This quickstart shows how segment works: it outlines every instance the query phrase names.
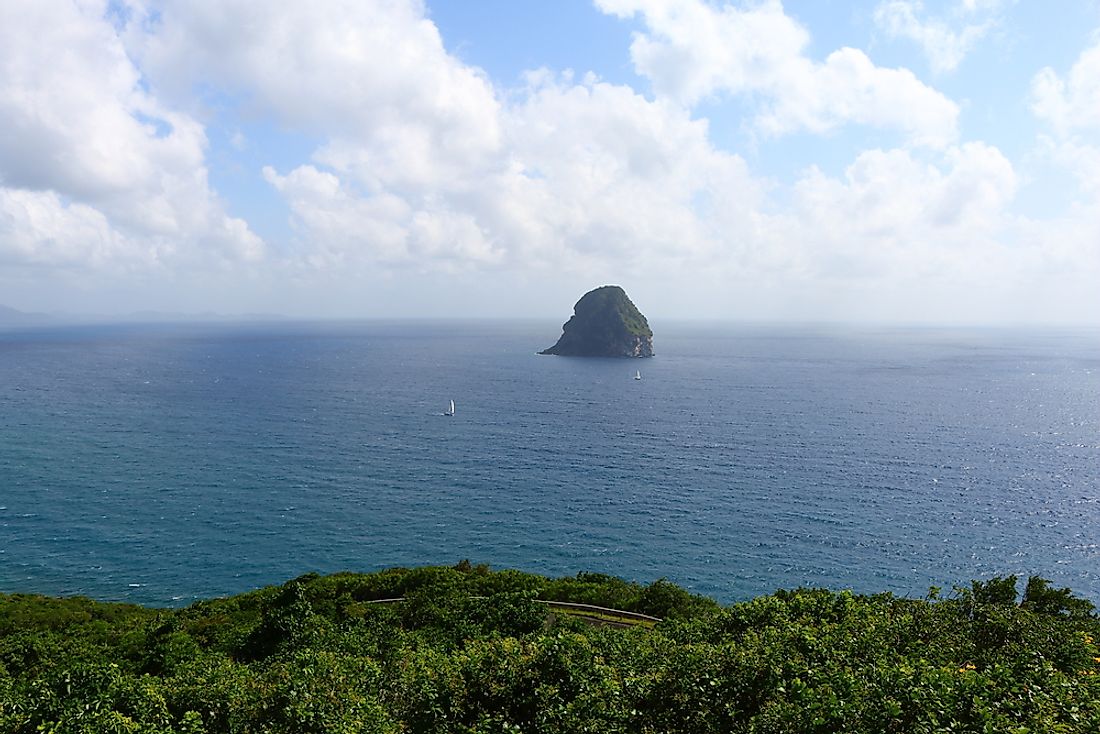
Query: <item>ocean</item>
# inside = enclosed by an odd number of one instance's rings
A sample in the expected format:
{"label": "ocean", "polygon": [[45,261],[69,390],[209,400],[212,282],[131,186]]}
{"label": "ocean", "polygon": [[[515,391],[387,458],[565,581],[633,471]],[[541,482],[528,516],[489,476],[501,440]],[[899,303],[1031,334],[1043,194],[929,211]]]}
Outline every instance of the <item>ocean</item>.
{"label": "ocean", "polygon": [[[997,574],[1040,575],[1100,603],[1100,335],[1097,331],[814,327],[654,323],[656,357],[644,361],[537,356],[561,334],[558,322],[459,322],[455,321],[79,326],[0,331],[0,591],[75,594],[154,605],[179,605],[281,582],[301,574],[469,561],[554,575],[596,571],[646,583],[662,577],[725,603],[802,585],[916,596]],[[455,416],[442,415],[453,398]]]}

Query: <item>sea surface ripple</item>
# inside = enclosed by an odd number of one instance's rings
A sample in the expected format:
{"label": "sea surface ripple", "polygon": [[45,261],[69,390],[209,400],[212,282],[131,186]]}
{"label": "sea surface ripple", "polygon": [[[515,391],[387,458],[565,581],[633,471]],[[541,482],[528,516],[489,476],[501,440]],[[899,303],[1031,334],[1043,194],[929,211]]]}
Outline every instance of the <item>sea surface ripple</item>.
{"label": "sea surface ripple", "polygon": [[[655,324],[657,357],[642,361],[537,356],[560,333],[557,324],[540,322],[338,322],[261,324],[84,326],[0,332],[0,591],[42,592],[171,606],[247,590],[306,573],[452,563],[463,559],[561,576],[596,570],[647,583],[662,577],[726,602],[804,585],[913,595],[998,574],[1041,574],[1100,603],[1100,339],[1095,331],[831,328]],[[452,398],[456,416],[441,415]]]}

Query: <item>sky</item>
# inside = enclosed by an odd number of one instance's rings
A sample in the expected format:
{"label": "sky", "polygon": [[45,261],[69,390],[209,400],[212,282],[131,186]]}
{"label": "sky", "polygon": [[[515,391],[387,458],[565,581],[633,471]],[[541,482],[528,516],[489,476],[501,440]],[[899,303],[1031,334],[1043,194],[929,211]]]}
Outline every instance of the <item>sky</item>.
{"label": "sky", "polygon": [[0,0],[0,304],[31,311],[119,315],[134,311],[264,313],[301,317],[565,317],[582,293],[601,284],[621,284],[650,319],[978,324],[1100,324],[1100,0],[866,0],[310,0]]}

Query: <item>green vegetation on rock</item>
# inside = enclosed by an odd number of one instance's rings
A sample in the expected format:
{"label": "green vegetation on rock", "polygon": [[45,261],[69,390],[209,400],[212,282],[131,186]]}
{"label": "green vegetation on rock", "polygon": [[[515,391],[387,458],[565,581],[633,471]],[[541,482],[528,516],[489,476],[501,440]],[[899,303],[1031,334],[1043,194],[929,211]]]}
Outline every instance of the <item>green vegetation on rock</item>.
{"label": "green vegetation on rock", "polygon": [[[284,585],[171,610],[24,595],[0,596],[0,731],[73,733],[354,732],[685,732],[1100,732],[1100,624],[1088,602],[1033,577],[1018,602],[1015,577],[973,583],[942,599],[934,589],[925,600],[800,588],[724,607],[662,580],[645,587],[594,573],[556,580],[514,571],[493,572],[464,562],[455,568],[396,569],[368,575],[303,576]],[[552,599],[634,610],[665,618],[657,625],[617,628],[551,615],[536,599]]]}
{"label": "green vegetation on rock", "polygon": [[563,326],[563,333],[557,343],[540,353],[565,356],[629,357],[653,357],[652,332],[645,318],[620,286],[603,286],[587,293],[575,304],[573,316]]}

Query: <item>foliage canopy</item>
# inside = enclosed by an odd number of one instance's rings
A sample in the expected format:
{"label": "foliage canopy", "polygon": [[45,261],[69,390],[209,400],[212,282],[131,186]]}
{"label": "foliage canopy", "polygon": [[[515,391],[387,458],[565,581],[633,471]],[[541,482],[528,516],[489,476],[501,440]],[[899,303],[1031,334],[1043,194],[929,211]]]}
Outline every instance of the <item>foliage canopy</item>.
{"label": "foliage canopy", "polygon": [[[911,599],[802,588],[723,607],[662,580],[645,587],[595,573],[555,580],[515,571],[494,572],[465,562],[454,568],[394,569],[373,574],[308,575],[279,586],[171,610],[24,595],[0,595],[0,731],[73,733],[354,732],[925,732],[1100,732],[1100,625],[1088,602],[1033,576],[1019,601],[1014,576],[973,583],[944,598]],[[654,627],[595,626],[564,615],[550,615],[538,599],[593,604],[659,615],[665,619]]]}

